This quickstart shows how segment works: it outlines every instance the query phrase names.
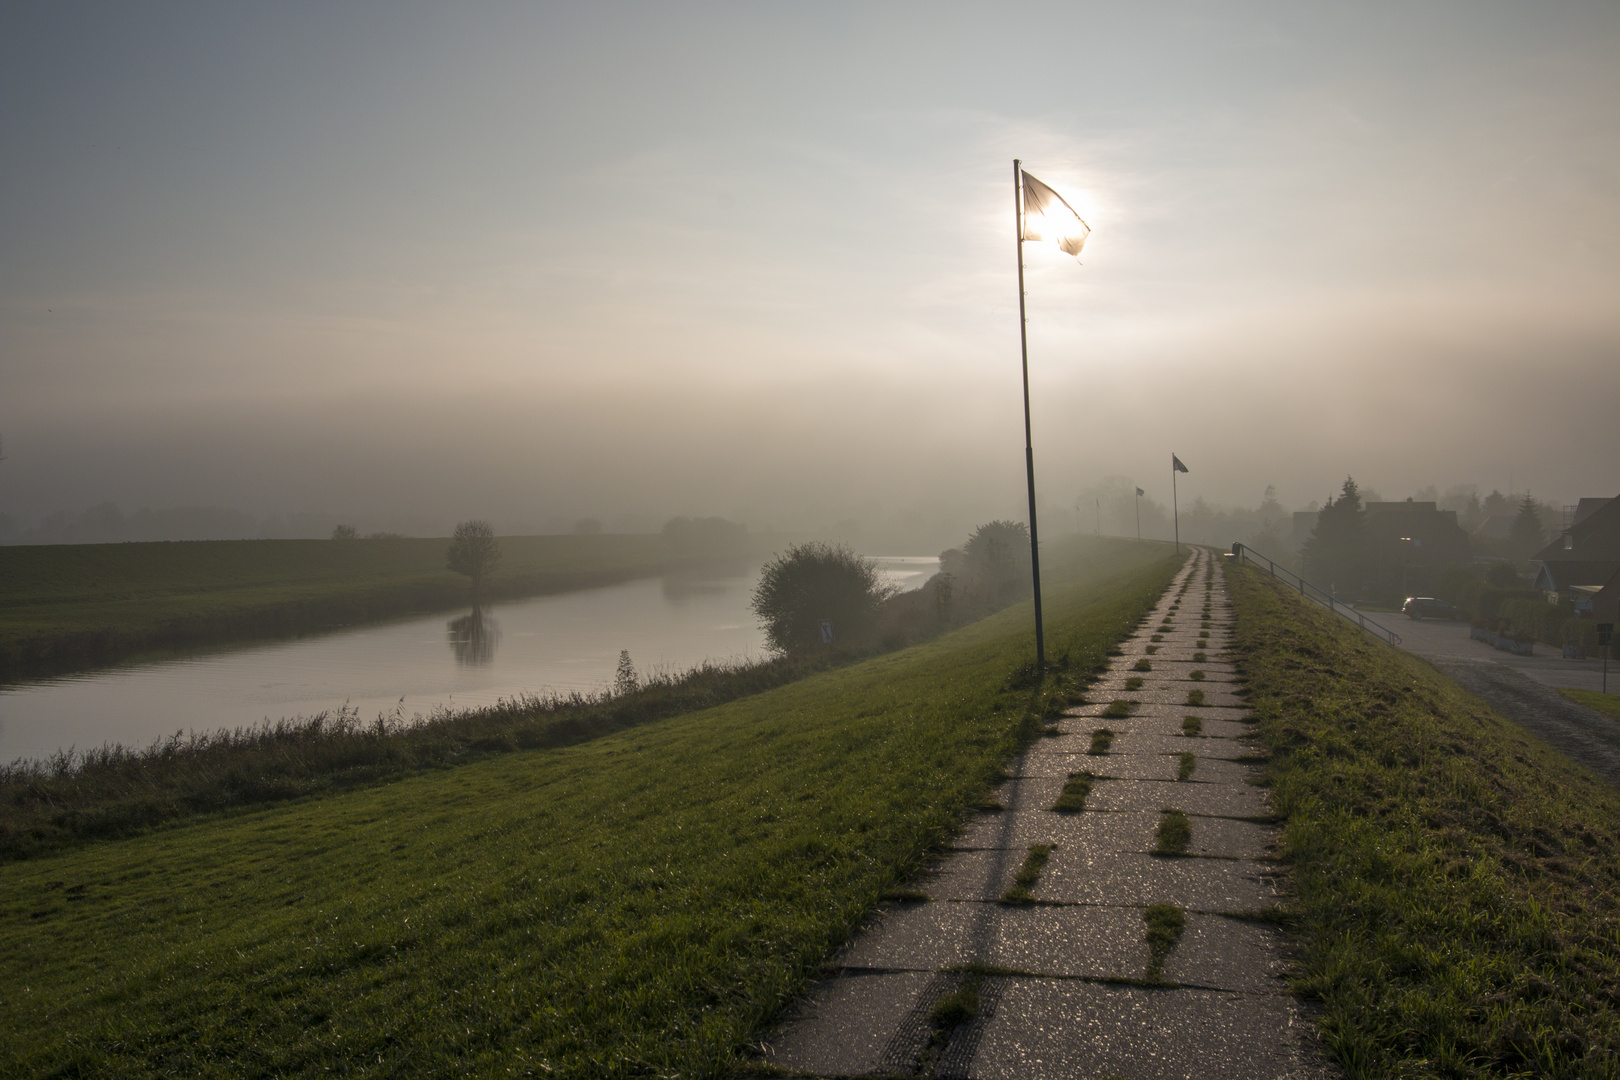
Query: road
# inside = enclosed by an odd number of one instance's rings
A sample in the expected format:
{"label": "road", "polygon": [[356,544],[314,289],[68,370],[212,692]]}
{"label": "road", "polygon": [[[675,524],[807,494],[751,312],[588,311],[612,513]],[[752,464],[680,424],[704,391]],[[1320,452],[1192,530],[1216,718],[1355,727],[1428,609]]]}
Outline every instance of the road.
{"label": "road", "polygon": [[[1555,692],[1558,688],[1600,690],[1602,683],[1602,660],[1566,660],[1557,655],[1539,655],[1545,646],[1537,645],[1538,655],[1526,657],[1509,654],[1470,638],[1468,623],[1458,621],[1414,620],[1383,614],[1377,620],[1398,633],[1406,650],[1423,657],[1488,704],[1614,785],[1620,788],[1620,724]],[[1609,691],[1620,691],[1620,666],[1610,661]]]}

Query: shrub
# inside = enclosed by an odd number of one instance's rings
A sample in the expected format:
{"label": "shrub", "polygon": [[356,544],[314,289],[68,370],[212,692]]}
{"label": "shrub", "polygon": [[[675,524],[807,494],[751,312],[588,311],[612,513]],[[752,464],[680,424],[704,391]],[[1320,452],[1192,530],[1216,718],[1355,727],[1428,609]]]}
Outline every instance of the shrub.
{"label": "shrub", "polygon": [[[880,604],[896,590],[881,584],[875,564],[844,545],[813,542],[793,546],[764,566],[750,606],[761,620],[771,647],[789,654],[835,645],[841,647],[862,645],[871,636]],[[824,640],[823,624],[828,624],[832,635],[831,641]]]}

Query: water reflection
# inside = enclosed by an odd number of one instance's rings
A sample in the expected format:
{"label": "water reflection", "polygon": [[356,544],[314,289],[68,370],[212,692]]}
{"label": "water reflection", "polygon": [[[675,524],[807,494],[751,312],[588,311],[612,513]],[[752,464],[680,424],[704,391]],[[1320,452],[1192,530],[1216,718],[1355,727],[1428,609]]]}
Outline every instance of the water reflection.
{"label": "water reflection", "polygon": [[488,664],[493,661],[501,633],[498,621],[479,607],[475,607],[469,614],[450,620],[447,626],[447,633],[457,664],[464,666],[479,666]]}

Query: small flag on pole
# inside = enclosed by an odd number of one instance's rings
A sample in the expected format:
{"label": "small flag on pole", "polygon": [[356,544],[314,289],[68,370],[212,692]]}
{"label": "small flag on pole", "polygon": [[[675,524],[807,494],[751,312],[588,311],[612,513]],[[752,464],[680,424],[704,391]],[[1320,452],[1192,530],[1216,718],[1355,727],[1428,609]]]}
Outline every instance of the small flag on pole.
{"label": "small flag on pole", "polygon": [[1052,240],[1067,254],[1078,257],[1091,229],[1057,192],[1028,173],[1022,172],[1023,196],[1022,239],[1026,241]]}
{"label": "small flag on pole", "polygon": [[1140,497],[1145,495],[1145,491],[1139,487],[1135,488],[1136,496]]}
{"label": "small flag on pole", "polygon": [[1174,453],[1172,456],[1172,464],[1174,472],[1186,473],[1190,472],[1187,468]]}

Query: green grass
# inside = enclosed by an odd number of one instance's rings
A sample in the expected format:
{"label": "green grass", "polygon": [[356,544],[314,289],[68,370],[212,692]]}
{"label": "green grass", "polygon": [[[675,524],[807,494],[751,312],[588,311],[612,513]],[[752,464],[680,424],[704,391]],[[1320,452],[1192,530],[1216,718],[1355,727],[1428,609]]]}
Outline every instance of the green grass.
{"label": "green grass", "polygon": [[1132,701],[1125,699],[1114,699],[1103,712],[1102,716],[1108,718],[1123,718],[1130,716]]}
{"label": "green grass", "polygon": [[1180,782],[1185,782],[1190,780],[1196,768],[1196,756],[1190,752],[1184,752],[1179,755],[1177,779]]}
{"label": "green grass", "polygon": [[1613,1077],[1620,1052],[1620,793],[1497,714],[1428,665],[1380,642],[1242,568],[1226,568],[1236,608],[1235,647],[1271,759],[1266,772],[1292,877],[1294,926],[1303,943],[1298,990],[1319,1000],[1323,1041],[1350,1077]]}
{"label": "green grass", "polygon": [[[1620,721],[1620,693],[1604,693],[1597,691],[1574,689],[1560,689],[1559,693],[1571,700]],[[1620,691],[1620,666],[1616,666],[1615,685]]]}
{"label": "green grass", "polygon": [[1137,676],[1127,677],[1125,684],[1125,690],[1130,691],[1141,689],[1145,681],[1142,677]]}
{"label": "green grass", "polygon": [[1157,903],[1146,908],[1144,912],[1145,936],[1150,952],[1150,959],[1144,977],[1146,982],[1159,983],[1163,981],[1163,965],[1179,941],[1184,929],[1185,919],[1183,909],[1167,903]]}
{"label": "green grass", "polygon": [[1170,807],[1162,808],[1160,822],[1156,829],[1156,845],[1153,853],[1162,856],[1179,856],[1185,854],[1190,843],[1191,833],[1189,818],[1182,810]]}
{"label": "green grass", "polygon": [[[80,670],[150,652],[317,632],[337,626],[460,607],[471,601],[469,580],[444,569],[448,538],[337,541],[277,540],[0,547],[0,680]],[[658,535],[502,537],[503,558],[484,590],[486,600],[561,592],[700,567],[710,560],[673,549]],[[783,543],[780,537],[753,536],[739,557],[766,553]]]}
{"label": "green grass", "polygon": [[1093,731],[1087,754],[1096,756],[1105,755],[1109,752],[1115,734],[1111,729],[1101,728]]}
{"label": "green grass", "polygon": [[1196,737],[1201,735],[1202,729],[1202,719],[1194,715],[1188,715],[1184,717],[1182,728],[1182,732],[1184,736],[1191,737]]}
{"label": "green grass", "polygon": [[1205,662],[1207,658],[1205,652],[1201,651],[1198,651],[1193,654],[1193,662],[1199,662],[1197,663]]}
{"label": "green grass", "polygon": [[1189,679],[1193,681],[1204,681],[1207,677],[1205,671],[1196,669],[1189,673]]}
{"label": "green grass", "polygon": [[1201,706],[1205,704],[1206,696],[1204,691],[1199,689],[1191,689],[1188,693],[1186,704],[1190,706]]}
{"label": "green grass", "polygon": [[1089,795],[1094,777],[1090,772],[1081,772],[1070,773],[1057,801],[1052,808],[1055,812],[1078,813],[1084,810],[1086,800]]}
{"label": "green grass", "polygon": [[1031,890],[1038,880],[1041,872],[1049,858],[1054,845],[1046,844],[1036,844],[1029,847],[1024,861],[1015,877],[1014,884],[1004,891],[998,902],[1005,905],[1021,906],[1035,903]]}
{"label": "green grass", "polygon": [[1151,662],[1144,658],[1138,660],[1133,666],[1133,670],[1145,672],[1152,670]]}
{"label": "green grass", "polygon": [[725,1075],[760,1031],[892,888],[902,887],[948,837],[1049,713],[1080,697],[1083,683],[1167,586],[1179,564],[1156,545],[1090,541],[1052,547],[1047,610],[1048,651],[1067,663],[1043,683],[1032,678],[1028,604],[930,642],[730,703],[558,749],[510,752],[464,766],[263,809],[228,813],[4,866],[0,888],[0,1075],[193,1076]]}

